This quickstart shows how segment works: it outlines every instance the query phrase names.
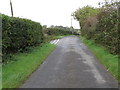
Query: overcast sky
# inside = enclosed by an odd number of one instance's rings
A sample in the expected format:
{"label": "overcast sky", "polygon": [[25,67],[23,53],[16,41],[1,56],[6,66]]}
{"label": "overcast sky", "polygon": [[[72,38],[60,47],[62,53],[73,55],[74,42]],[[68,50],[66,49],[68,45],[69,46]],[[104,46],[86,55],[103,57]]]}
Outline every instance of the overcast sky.
{"label": "overcast sky", "polygon": [[[71,13],[73,12],[80,7],[87,6],[85,5],[90,5],[96,7],[98,7],[98,2],[102,2],[105,0],[12,0],[13,6],[14,16],[17,17],[25,18],[30,19],[34,21],[39,22],[42,24],[40,25],[45,25],[49,26],[53,25],[57,25],[60,26],[58,25],[66,26],[70,27],[71,25]],[[11,11],[9,2],[11,1],[9,0],[0,0],[0,13],[5,14],[11,16]],[[73,26],[74,28],[78,28],[79,30],[79,25],[78,21],[74,20],[73,21]]]}

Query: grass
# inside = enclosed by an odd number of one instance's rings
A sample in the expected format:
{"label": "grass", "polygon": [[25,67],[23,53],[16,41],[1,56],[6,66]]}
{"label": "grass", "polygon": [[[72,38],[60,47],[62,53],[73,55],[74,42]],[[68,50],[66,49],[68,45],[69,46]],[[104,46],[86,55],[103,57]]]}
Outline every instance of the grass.
{"label": "grass", "polygon": [[118,74],[118,55],[115,55],[111,54],[103,47],[94,43],[92,40],[88,40],[85,38],[81,36],[80,38],[82,42],[86,44],[91,51],[93,52],[100,62],[101,63],[105,66],[108,71],[112,73],[111,74],[120,82],[120,78],[117,77],[120,77],[120,76],[117,76],[120,75],[120,73]]}
{"label": "grass", "polygon": [[20,86],[28,77],[30,75],[32,75],[30,74],[38,68],[38,67],[46,58],[54,49],[57,46],[47,43],[43,44],[41,45],[43,46],[38,46],[32,49],[31,50],[29,53],[21,53],[14,55],[14,58],[16,61],[11,62],[7,64],[3,65],[3,73],[2,73],[3,75],[2,80],[3,78],[2,83],[2,87],[5,88],[16,88]]}

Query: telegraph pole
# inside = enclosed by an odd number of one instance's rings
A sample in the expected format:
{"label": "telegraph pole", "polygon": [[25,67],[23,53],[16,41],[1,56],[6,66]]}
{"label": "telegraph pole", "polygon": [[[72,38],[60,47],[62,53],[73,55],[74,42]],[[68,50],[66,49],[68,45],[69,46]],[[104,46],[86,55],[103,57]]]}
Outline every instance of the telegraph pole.
{"label": "telegraph pole", "polygon": [[70,28],[72,32],[73,35],[73,31],[72,22],[72,16],[71,19],[71,28]]}
{"label": "telegraph pole", "polygon": [[10,4],[11,10],[12,18],[13,16],[13,12],[12,1],[10,0]]}
{"label": "telegraph pole", "polygon": [[71,28],[72,26],[72,17],[71,19]]}

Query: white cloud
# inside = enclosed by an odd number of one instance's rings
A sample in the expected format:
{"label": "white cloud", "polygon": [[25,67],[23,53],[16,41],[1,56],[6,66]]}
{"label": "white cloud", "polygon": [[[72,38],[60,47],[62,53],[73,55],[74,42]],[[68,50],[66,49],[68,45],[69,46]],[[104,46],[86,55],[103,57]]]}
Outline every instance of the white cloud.
{"label": "white cloud", "polygon": [[[91,5],[96,7],[98,6],[98,2],[101,1],[105,1],[103,0],[12,0],[14,13],[14,16],[17,17],[27,18],[41,23],[43,25],[47,25],[49,26],[54,25],[71,26],[71,13],[80,7],[86,6],[87,5]],[[11,16],[10,6],[9,2],[11,1],[9,0],[1,0],[0,5],[0,12],[7,15]],[[74,20],[73,23],[73,27],[75,28],[79,28],[79,24],[78,22]]]}

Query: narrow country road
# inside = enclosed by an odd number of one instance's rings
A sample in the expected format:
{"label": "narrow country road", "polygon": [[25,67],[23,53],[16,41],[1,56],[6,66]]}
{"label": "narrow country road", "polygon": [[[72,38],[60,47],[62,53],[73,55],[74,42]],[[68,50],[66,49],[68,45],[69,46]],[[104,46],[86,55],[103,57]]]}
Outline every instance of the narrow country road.
{"label": "narrow country road", "polygon": [[20,88],[117,88],[118,86],[118,85],[117,81],[113,78],[111,74],[107,72],[103,66],[99,62],[95,57],[84,44],[80,41],[79,37],[75,36],[68,36],[63,38],[58,42],[58,46],[57,47],[44,62],[28,79]]}

